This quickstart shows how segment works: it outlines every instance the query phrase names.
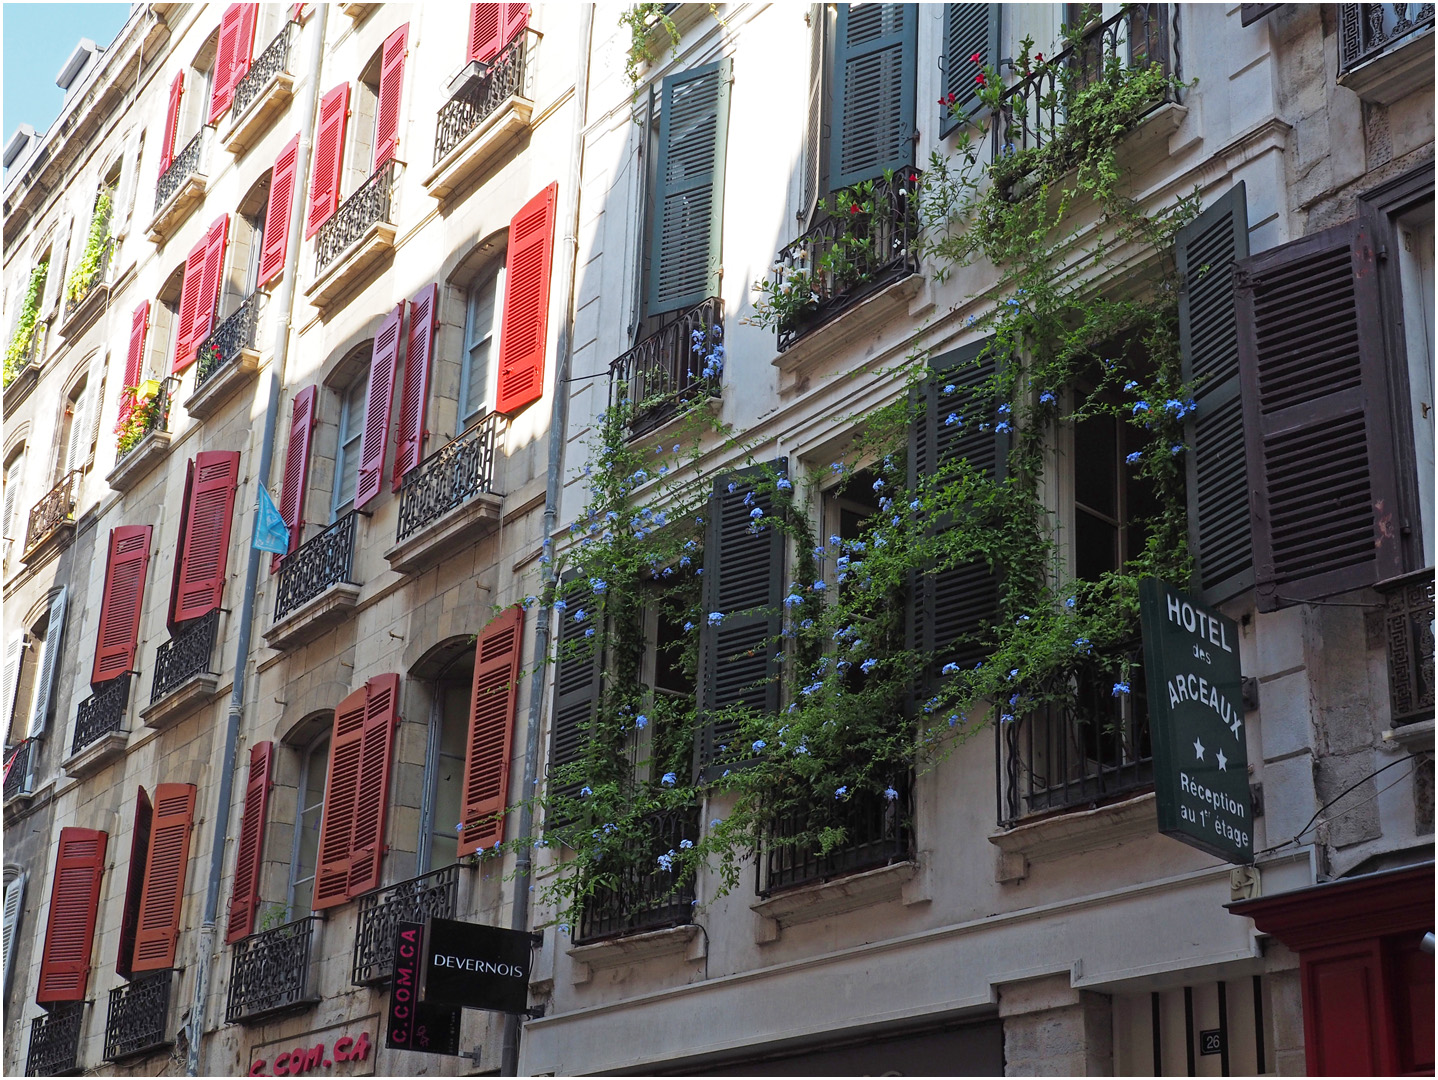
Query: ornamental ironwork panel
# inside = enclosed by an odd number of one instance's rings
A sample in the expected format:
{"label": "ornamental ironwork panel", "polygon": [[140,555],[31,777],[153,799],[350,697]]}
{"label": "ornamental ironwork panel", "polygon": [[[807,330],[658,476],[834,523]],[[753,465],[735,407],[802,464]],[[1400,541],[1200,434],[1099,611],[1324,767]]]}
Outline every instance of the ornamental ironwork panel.
{"label": "ornamental ironwork panel", "polygon": [[473,130],[510,98],[522,92],[529,74],[525,66],[533,51],[535,34],[531,29],[520,34],[492,60],[480,65],[484,72],[464,85],[438,112],[433,162],[436,166]]}
{"label": "ornamental ironwork panel", "polygon": [[157,431],[168,431],[168,421],[174,394],[180,383],[179,377],[171,376],[160,381],[155,396],[140,406],[136,406],[136,411],[145,410],[144,423],[139,433],[129,447],[117,453],[117,465],[136,449],[148,434]]}
{"label": "ornamental ironwork panel", "polygon": [[695,402],[718,395],[723,367],[723,302],[712,296],[690,309],[675,314],[658,329],[613,362],[610,371],[610,406],[626,402],[631,403],[630,437],[639,437],[660,427]]}
{"label": "ornamental ironwork panel", "polygon": [[[756,873],[756,893],[761,896],[806,884],[819,882],[913,859],[912,777],[904,776],[879,793],[864,788],[826,802],[789,807],[778,812],[765,831]],[[842,830],[842,839],[825,852],[816,838],[821,830]]]}
{"label": "ornamental ironwork panel", "polygon": [[1394,47],[1433,29],[1435,4],[1377,3],[1339,4],[1339,73],[1343,74]]}
{"label": "ornamental ironwork panel", "polygon": [[[107,282],[109,266],[114,246],[114,238],[107,235],[96,265],[90,277],[75,295],[66,299],[65,316],[67,320],[84,304],[96,287]],[[105,219],[105,228],[108,232],[109,222],[109,214]]]}
{"label": "ornamental ironwork panel", "polygon": [[401,542],[478,495],[493,493],[495,450],[506,421],[500,414],[490,413],[449,443],[429,456],[403,477],[398,512],[397,542]]}
{"label": "ornamental ironwork panel", "polygon": [[91,695],[79,704],[71,751],[76,754],[111,732],[119,731],[124,720],[128,703],[131,676],[126,674],[100,684]]}
{"label": "ornamental ironwork panel", "polygon": [[77,501],[79,480],[82,475],[82,470],[71,470],[30,510],[28,522],[24,550],[29,552],[48,538],[62,525],[73,524]]}
{"label": "ornamental ironwork panel", "polygon": [[350,196],[341,203],[334,213],[320,228],[316,236],[316,276],[322,275],[333,262],[352,245],[361,240],[372,226],[378,223],[391,223],[393,188],[398,163],[393,158],[382,165]]}
{"label": "ornamental ironwork panel", "polygon": [[186,622],[170,640],[159,647],[156,655],[150,700],[152,705],[196,675],[210,673],[210,664],[218,629],[220,609],[216,608],[208,614]]}
{"label": "ornamental ironwork panel", "polygon": [[112,1062],[168,1047],[172,1041],[166,1037],[173,972],[169,969],[135,975],[129,983],[110,990],[103,1059]]}
{"label": "ornamental ironwork panel", "polygon": [[157,213],[180,188],[187,178],[200,172],[206,133],[210,128],[202,127],[183,149],[173,158],[169,167],[159,178],[157,182],[155,209]]}
{"label": "ornamental ironwork panel", "polygon": [[49,1012],[32,1020],[26,1067],[26,1076],[59,1076],[79,1074],[78,1053],[85,1002],[67,1002],[52,1006]]}
{"label": "ornamental ironwork panel", "polygon": [[1391,717],[1390,722],[1394,727],[1433,718],[1435,713],[1434,659],[1435,653],[1435,635],[1434,568],[1429,568],[1382,583],[1376,588],[1387,597],[1384,621],[1386,633]]}
{"label": "ornamental ironwork panel", "polygon": [[318,596],[333,584],[351,581],[357,511],[352,511],[282,558],[277,575],[275,621],[280,621],[299,607]]}
{"label": "ornamental ironwork panel", "polygon": [[429,918],[454,918],[457,909],[458,865],[454,864],[412,879],[371,891],[360,896],[353,957],[352,978],[353,985],[367,985],[382,982],[390,978],[393,972],[393,954],[396,925],[400,922],[422,923]]}
{"label": "ornamental ironwork panel", "polygon": [[599,873],[592,890],[582,903],[578,929],[573,939],[577,944],[639,932],[691,923],[695,896],[693,880],[679,884],[669,862],[686,840],[691,844],[698,840],[698,807],[682,807],[657,812],[646,816],[642,823],[647,851],[639,864],[625,864],[612,875]]}
{"label": "ornamental ironwork panel", "polygon": [[836,206],[824,218],[778,252],[772,272],[775,293],[787,297],[792,310],[777,324],[778,347],[781,352],[811,331],[860,300],[918,270],[918,256],[915,246],[921,225],[915,189],[922,173],[910,169],[888,179],[873,180],[868,210],[852,202],[849,207]]}
{"label": "ornamental ironwork panel", "polygon": [[240,117],[272,79],[288,70],[289,50],[299,24],[292,21],[287,23],[259,56],[252,60],[247,73],[236,85],[232,93],[231,117]]}
{"label": "ornamental ironwork panel", "polygon": [[251,1022],[288,1010],[301,1008],[319,1001],[319,996],[311,986],[311,953],[316,926],[323,921],[323,917],[311,915],[270,930],[251,935],[235,943],[226,1009],[226,1024]]}
{"label": "ornamental ironwork panel", "polygon": [[250,294],[233,313],[224,319],[201,344],[197,351],[196,390],[200,388],[215,374],[237,360],[242,350],[255,348],[257,330],[263,294],[256,290]]}
{"label": "ornamental ironwork panel", "polygon": [[3,787],[3,800],[7,802],[16,796],[29,793],[29,784],[32,767],[32,759],[35,743],[34,738],[27,738],[12,748],[5,759]]}

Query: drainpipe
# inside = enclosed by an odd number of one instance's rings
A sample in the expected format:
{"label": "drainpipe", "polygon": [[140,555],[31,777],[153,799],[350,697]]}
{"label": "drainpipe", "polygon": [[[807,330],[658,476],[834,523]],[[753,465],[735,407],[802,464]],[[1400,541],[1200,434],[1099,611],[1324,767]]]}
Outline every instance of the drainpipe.
{"label": "drainpipe", "polygon": [[[225,847],[231,813],[239,731],[245,703],[245,689],[256,606],[257,578],[263,552],[249,547],[232,691],[227,718],[218,803],[213,820],[213,834],[194,994],[189,1020],[187,1076],[200,1075],[200,1044],[205,1028],[210,972],[216,944],[216,924]],[[265,420],[256,475],[257,486],[268,484],[290,334],[302,237],[303,199],[298,207],[291,209],[284,276],[271,304],[276,322],[272,362],[269,368]],[[308,191],[312,135],[317,123],[318,94],[328,7],[324,2],[311,5],[314,19],[308,67],[309,78],[299,115],[303,120],[297,154],[296,194]],[[256,507],[252,536],[259,515]]]}
{"label": "drainpipe", "polygon": [[[592,39],[593,4],[581,5],[580,49],[575,86],[573,134],[563,216],[565,256],[560,263],[562,276],[559,294],[565,301],[565,316],[560,324],[549,439],[546,496],[543,524],[541,574],[545,594],[553,583],[552,546],[562,482],[563,459],[569,400],[569,374],[572,361],[579,197],[587,108],[588,73]],[[536,617],[534,663],[531,675],[524,773],[518,835],[528,837],[533,827],[532,797],[536,789],[545,671],[550,642],[550,607],[541,603]],[[526,931],[529,919],[529,892],[526,882],[531,872],[531,848],[525,845],[517,853],[510,927]],[[521,1016],[507,1013],[503,1033],[500,1075],[517,1076]]]}

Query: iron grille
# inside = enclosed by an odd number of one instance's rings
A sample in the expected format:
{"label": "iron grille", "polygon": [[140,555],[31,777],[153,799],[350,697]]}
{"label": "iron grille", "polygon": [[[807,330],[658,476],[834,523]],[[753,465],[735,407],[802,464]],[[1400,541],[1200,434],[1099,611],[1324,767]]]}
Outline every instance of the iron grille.
{"label": "iron grille", "polygon": [[629,435],[639,437],[659,427],[695,402],[718,394],[723,365],[723,304],[719,298],[709,297],[691,309],[681,312],[612,363],[610,374],[610,404],[633,403]]}
{"label": "iron grille", "polygon": [[[96,287],[107,282],[109,265],[114,245],[114,238],[107,235],[97,263],[89,278],[78,288],[73,296],[67,297],[65,308],[65,319],[70,319],[74,314],[88,299]],[[105,221],[105,227],[108,233],[109,217],[107,214]]]}
{"label": "iron grille", "polygon": [[85,1002],[67,1002],[51,1006],[49,1012],[32,1020],[26,1067],[26,1076],[59,1076],[79,1074],[78,1054],[84,1006]]}
{"label": "iron grille", "polygon": [[919,233],[918,201],[912,194],[921,173],[913,171],[873,182],[872,212],[855,215],[839,212],[827,216],[778,252],[774,274],[775,288],[810,292],[808,305],[780,322],[777,328],[779,350],[784,351],[809,332],[858,301],[918,270],[918,255],[914,247]]}
{"label": "iron grille", "polygon": [[202,127],[184,148],[173,158],[169,167],[157,180],[155,209],[156,214],[180,188],[186,179],[192,175],[199,173],[207,127]]}
{"label": "iron grille", "polygon": [[534,48],[530,38],[534,32],[528,29],[520,34],[493,59],[483,66],[483,74],[468,81],[438,112],[433,164],[437,166],[466,136],[510,98],[520,93],[525,85],[527,59]]}
{"label": "iron grille", "polygon": [[141,444],[146,436],[155,431],[168,431],[168,421],[173,395],[179,384],[179,378],[172,376],[160,381],[155,396],[142,406],[146,411],[142,428],[125,449],[117,453],[117,464],[121,462]]}
{"label": "iron grille", "polygon": [[299,607],[318,596],[333,584],[351,581],[357,511],[352,511],[281,559],[277,580],[275,622],[280,621]]}
{"label": "iron grille", "polygon": [[291,21],[287,23],[259,56],[252,60],[248,72],[234,88],[231,103],[231,117],[240,117],[271,80],[288,69],[289,49],[299,23]]}
{"label": "iron grille", "polygon": [[397,162],[391,159],[376,169],[366,181],[338,207],[334,213],[321,227],[316,236],[316,277],[320,276],[337,258],[354,244],[361,240],[374,224],[391,222],[392,198]]}
{"label": "iron grille", "polygon": [[397,542],[401,542],[478,495],[492,493],[495,453],[500,433],[506,420],[498,414],[491,412],[449,443],[429,456],[403,477],[398,514]]}
{"label": "iron grille", "polygon": [[216,608],[208,614],[186,622],[169,640],[157,649],[150,700],[152,704],[178,688],[191,678],[202,673],[210,673],[210,664],[218,629],[220,609]]}
{"label": "iron grille", "polygon": [[131,676],[126,674],[100,684],[93,694],[79,705],[71,752],[78,753],[109,733],[121,730],[127,708]]}
{"label": "iron grille", "polygon": [[197,353],[196,390],[200,388],[215,374],[238,359],[242,350],[255,348],[262,293],[255,291],[250,294],[233,313],[223,320],[199,347]]}
{"label": "iron grille", "polygon": [[1435,647],[1434,618],[1434,568],[1430,568],[1381,583],[1377,589],[1386,596],[1385,627],[1386,631],[1391,717],[1390,722],[1394,727],[1433,718],[1435,713],[1434,663]]}
{"label": "iron grille", "polygon": [[235,943],[226,1009],[226,1023],[251,1022],[288,1010],[302,1008],[319,1000],[319,996],[311,986],[311,953],[316,926],[324,920],[321,916],[311,915],[273,929],[249,936]]}
{"label": "iron grille", "polygon": [[698,838],[698,807],[683,807],[657,812],[646,817],[643,824],[648,850],[638,865],[627,865],[619,870],[617,878],[602,875],[583,902],[575,942],[579,944],[632,933],[691,923],[695,895],[693,882],[677,883],[674,872],[663,869],[658,863],[659,858],[678,849],[683,841],[695,842]]}
{"label": "iron grille", "polygon": [[1344,74],[1392,47],[1427,31],[1431,32],[1434,22],[1435,4],[1375,3],[1339,4],[1339,73]]}
{"label": "iron grille", "polygon": [[[756,893],[761,896],[810,883],[819,882],[913,859],[912,778],[907,776],[880,792],[860,788],[846,798],[790,807],[779,812],[765,832],[757,868]],[[821,830],[842,829],[843,840],[825,852],[815,839]]]}
{"label": "iron grille", "polygon": [[28,553],[52,535],[62,525],[74,523],[79,478],[83,475],[81,470],[71,470],[32,508],[29,514],[24,550]]}
{"label": "iron grille", "polygon": [[35,740],[27,737],[13,748],[5,761],[3,785],[3,799],[6,803],[16,796],[29,793],[29,785],[32,768],[32,758]]}
{"label": "iron grille", "polygon": [[135,975],[130,982],[110,990],[103,1060],[114,1062],[148,1053],[172,1045],[166,1037],[173,971],[168,969]]}
{"label": "iron grille", "polygon": [[458,865],[453,864],[424,875],[360,895],[353,959],[352,982],[356,985],[369,985],[389,980],[393,971],[393,952],[396,926],[400,921],[421,923],[430,918],[454,918],[457,909]]}

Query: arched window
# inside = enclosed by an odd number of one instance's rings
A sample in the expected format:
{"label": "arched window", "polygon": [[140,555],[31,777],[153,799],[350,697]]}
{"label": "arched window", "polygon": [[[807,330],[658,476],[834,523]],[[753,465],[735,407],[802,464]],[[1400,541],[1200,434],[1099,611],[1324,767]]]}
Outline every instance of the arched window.
{"label": "arched window", "polygon": [[474,642],[467,636],[448,639],[433,648],[410,671],[413,680],[427,687],[431,695],[425,765],[425,782],[421,810],[421,834],[418,847],[418,873],[425,873],[454,863],[458,857],[459,825],[463,817],[462,803],[474,666]]}
{"label": "arched window", "polygon": [[293,920],[309,914],[312,909],[314,883],[318,862],[319,842],[328,765],[331,729],[327,723],[302,749],[298,784],[296,813],[287,901],[288,919]]}

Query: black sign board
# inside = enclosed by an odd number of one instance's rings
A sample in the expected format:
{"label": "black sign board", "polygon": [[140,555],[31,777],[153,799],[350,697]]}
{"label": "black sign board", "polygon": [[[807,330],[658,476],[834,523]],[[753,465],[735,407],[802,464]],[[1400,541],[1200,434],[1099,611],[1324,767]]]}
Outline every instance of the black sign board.
{"label": "black sign board", "polygon": [[1233,864],[1253,863],[1253,834],[1237,623],[1156,578],[1140,582],[1140,600],[1159,830]]}
{"label": "black sign board", "polygon": [[1223,1031],[1219,1028],[1200,1031],[1200,1055],[1211,1055],[1223,1053],[1224,1047]]}
{"label": "black sign board", "polygon": [[385,1046],[390,1049],[402,1049],[455,1056],[459,1054],[460,1025],[462,1010],[457,1007],[440,1006],[421,1000],[420,988],[423,965],[425,928],[424,924],[401,922],[396,925],[393,972]]}
{"label": "black sign board", "polygon": [[424,954],[423,995],[426,1003],[477,1008],[508,1013],[525,1013],[528,1008],[528,987],[534,936],[530,933],[433,917],[429,922]]}

